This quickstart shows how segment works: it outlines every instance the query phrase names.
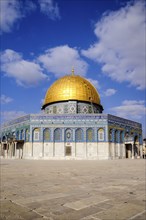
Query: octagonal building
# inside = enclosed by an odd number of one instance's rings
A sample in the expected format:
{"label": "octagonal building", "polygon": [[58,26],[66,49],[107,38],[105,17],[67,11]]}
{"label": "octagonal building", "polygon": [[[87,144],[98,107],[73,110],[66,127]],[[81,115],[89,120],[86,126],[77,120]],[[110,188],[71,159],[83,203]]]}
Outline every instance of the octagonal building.
{"label": "octagonal building", "polygon": [[55,81],[47,91],[42,108],[42,114],[32,114],[24,116],[3,124],[1,135],[1,152],[0,150],[1,157],[8,158],[42,159],[88,159],[92,160],[103,159],[107,159],[138,158],[142,157],[142,128],[141,124],[133,121],[108,114],[103,114],[103,109],[98,91],[96,89],[88,80],[78,75],[70,74],[72,75],[67,75]]}

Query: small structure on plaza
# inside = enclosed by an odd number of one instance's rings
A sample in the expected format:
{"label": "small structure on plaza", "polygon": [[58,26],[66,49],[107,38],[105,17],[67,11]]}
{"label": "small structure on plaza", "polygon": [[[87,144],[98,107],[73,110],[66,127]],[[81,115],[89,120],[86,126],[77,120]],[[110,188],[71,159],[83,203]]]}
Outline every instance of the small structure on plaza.
{"label": "small structure on plaza", "polygon": [[76,75],[72,71],[72,74],[63,77],[54,82],[47,92],[45,98],[42,108],[42,114],[32,114],[24,116],[3,124],[1,136],[1,156],[5,158],[48,159],[104,159],[127,158],[142,157],[142,128],[141,124],[136,122],[108,114],[103,114],[103,108],[101,104],[99,93],[91,83],[83,77]]}
{"label": "small structure on plaza", "polygon": [[143,141],[143,158],[146,159],[146,138],[144,138]]}

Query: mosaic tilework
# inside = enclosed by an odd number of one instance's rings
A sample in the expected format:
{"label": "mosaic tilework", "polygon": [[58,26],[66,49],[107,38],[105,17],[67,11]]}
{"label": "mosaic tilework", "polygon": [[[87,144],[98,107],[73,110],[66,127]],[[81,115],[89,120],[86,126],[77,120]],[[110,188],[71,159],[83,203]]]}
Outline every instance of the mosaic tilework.
{"label": "mosaic tilework", "polygon": [[50,105],[49,104],[46,108],[45,106],[45,110],[44,110],[46,114],[65,114],[69,113],[67,114],[74,113],[72,114],[79,113],[85,113],[83,114],[92,113],[102,113],[102,111],[101,107],[95,104],[91,103],[86,103],[74,101],[68,101],[66,102],[55,103]]}
{"label": "mosaic tilework", "polygon": [[[40,114],[34,114],[27,116],[22,117],[12,121],[2,126],[2,131],[1,136],[2,140],[6,139],[9,137],[16,136],[14,137],[18,140],[32,141],[32,137],[33,129],[41,127],[40,134],[40,140],[44,141],[43,140],[43,129],[50,128],[51,132],[51,140],[53,140],[53,132],[56,127],[64,129],[71,128],[74,130],[81,127],[85,129],[84,132],[89,128],[94,127],[96,136],[97,136],[97,131],[100,128],[107,128],[107,130],[105,129],[104,141],[107,141],[115,143],[122,143],[125,138],[127,132],[133,139],[137,137],[140,144],[142,143],[142,129],[141,124],[133,121],[110,115],[102,114],[82,114],[70,114],[64,115],[60,114],[56,115]],[[70,107],[74,109],[75,103],[70,102]],[[85,106],[83,102],[80,107]],[[63,109],[66,106],[62,104]],[[63,129],[62,134],[63,135],[65,134]],[[94,141],[99,139],[96,137]],[[63,137],[61,141],[64,141]],[[51,105],[51,109],[53,109],[52,107]],[[83,140],[86,141],[88,140]]]}

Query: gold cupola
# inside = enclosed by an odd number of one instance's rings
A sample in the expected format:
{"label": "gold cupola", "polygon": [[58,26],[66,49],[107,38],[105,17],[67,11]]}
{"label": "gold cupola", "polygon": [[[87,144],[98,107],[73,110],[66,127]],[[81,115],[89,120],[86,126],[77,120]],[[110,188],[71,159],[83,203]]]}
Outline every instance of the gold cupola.
{"label": "gold cupola", "polygon": [[42,108],[43,109],[50,104],[63,101],[68,101],[73,100],[92,103],[99,105],[100,105],[100,97],[96,89],[95,88],[89,81],[82,77],[78,75],[74,75],[74,73],[71,75],[67,75],[63,77],[62,77],[53,83],[46,93],[45,99]]}

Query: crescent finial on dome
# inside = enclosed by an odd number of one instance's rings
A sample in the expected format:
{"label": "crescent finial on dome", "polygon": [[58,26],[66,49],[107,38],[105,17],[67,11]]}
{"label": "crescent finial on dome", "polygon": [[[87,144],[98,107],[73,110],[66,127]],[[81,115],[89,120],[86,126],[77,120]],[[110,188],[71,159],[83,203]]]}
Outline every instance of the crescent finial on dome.
{"label": "crescent finial on dome", "polygon": [[72,75],[74,75],[74,67],[72,67]]}

